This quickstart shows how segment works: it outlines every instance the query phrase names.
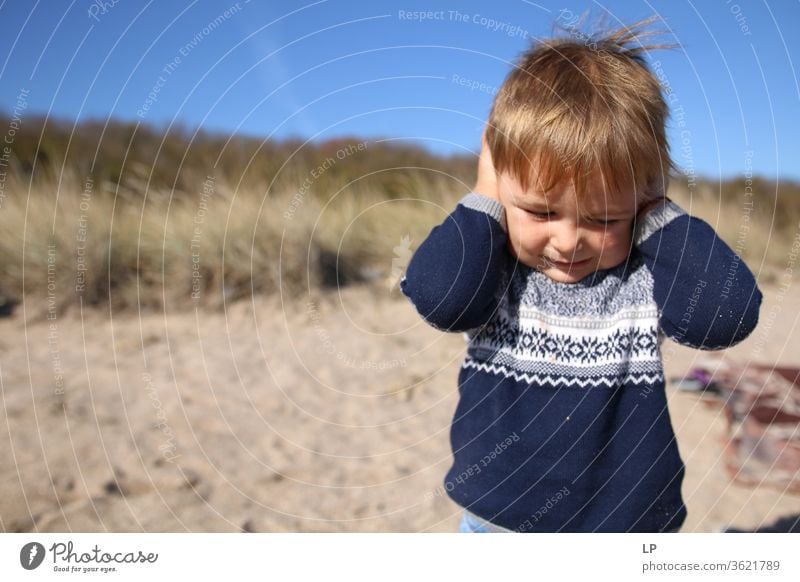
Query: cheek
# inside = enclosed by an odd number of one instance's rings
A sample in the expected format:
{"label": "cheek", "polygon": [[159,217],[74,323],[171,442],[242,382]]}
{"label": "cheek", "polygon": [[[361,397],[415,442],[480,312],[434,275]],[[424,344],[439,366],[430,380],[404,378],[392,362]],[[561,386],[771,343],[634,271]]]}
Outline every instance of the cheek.
{"label": "cheek", "polygon": [[512,240],[515,247],[522,248],[528,251],[538,250],[547,243],[547,229],[542,227],[542,225],[531,220],[527,212],[518,210],[508,214],[508,222],[509,236]]}
{"label": "cheek", "polygon": [[546,227],[544,228],[529,224],[522,231],[520,246],[526,250],[529,254],[537,254],[541,252],[545,246],[547,246],[549,238]]}
{"label": "cheek", "polygon": [[616,226],[597,233],[595,244],[598,248],[602,248],[606,253],[627,253],[629,249],[631,240],[631,234],[629,225],[627,226]]}

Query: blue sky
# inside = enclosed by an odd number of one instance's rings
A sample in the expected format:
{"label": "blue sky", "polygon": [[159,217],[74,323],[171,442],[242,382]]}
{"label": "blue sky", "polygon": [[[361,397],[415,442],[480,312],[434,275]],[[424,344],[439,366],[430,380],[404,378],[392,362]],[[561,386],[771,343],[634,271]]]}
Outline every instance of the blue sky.
{"label": "blue sky", "polygon": [[[533,39],[551,35],[552,23],[591,8],[593,15],[608,13],[610,22],[628,23],[658,13],[670,32],[661,40],[681,42],[682,49],[655,53],[650,57],[671,87],[674,110],[681,108],[681,126],[674,116],[668,129],[675,159],[685,170],[713,179],[752,172],[770,178],[800,180],[800,46],[795,28],[800,19],[800,3],[720,0],[693,3],[682,0],[591,3],[513,0],[432,2],[329,0],[311,2],[226,0],[185,2],[116,0],[2,2],[0,15],[8,33],[0,39],[0,109],[10,114],[23,91],[24,116],[37,113],[71,119],[114,118],[163,126],[172,123],[229,133],[236,132],[267,138],[296,137],[322,139],[346,134],[416,143],[438,154],[475,152],[493,97],[516,57]],[[435,11],[425,21],[409,14],[416,11]]]}

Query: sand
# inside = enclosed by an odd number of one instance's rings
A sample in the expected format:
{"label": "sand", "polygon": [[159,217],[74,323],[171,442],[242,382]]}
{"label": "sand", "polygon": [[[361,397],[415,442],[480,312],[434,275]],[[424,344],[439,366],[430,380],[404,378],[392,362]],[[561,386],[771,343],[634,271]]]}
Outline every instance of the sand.
{"label": "sand", "polygon": [[[109,315],[108,310],[71,308],[53,320],[24,321],[45,310],[45,299],[28,298],[12,317],[0,321],[0,369],[3,427],[0,443],[0,531],[227,532],[455,532],[461,509],[438,491],[451,460],[448,433],[457,398],[456,379],[465,349],[464,335],[441,333],[426,325],[397,290],[373,283],[299,298],[263,297],[237,302],[218,312],[183,310]],[[682,532],[713,532],[725,527],[752,529],[800,514],[800,496],[765,487],[751,488],[730,482],[720,463],[724,418],[693,395],[668,390],[670,411],[687,471],[683,490],[689,513]],[[761,321],[771,320],[726,355],[797,365],[799,294],[765,287]],[[666,377],[682,375],[702,353],[670,343],[664,345]]]}

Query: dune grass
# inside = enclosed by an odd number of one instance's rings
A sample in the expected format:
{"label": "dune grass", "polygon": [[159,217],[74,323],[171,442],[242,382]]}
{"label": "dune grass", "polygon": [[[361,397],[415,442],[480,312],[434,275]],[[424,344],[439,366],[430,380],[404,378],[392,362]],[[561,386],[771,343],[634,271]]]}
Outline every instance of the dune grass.
{"label": "dune grass", "polygon": [[258,293],[282,293],[290,299],[316,289],[380,280],[384,283],[393,270],[394,248],[406,238],[412,246],[419,243],[436,222],[443,220],[456,199],[444,179],[423,184],[409,180],[407,196],[388,199],[364,182],[355,181],[332,192],[326,201],[310,193],[299,200],[296,189],[277,183],[271,191],[238,191],[223,181],[197,175],[195,192],[162,191],[93,184],[89,187],[74,175],[66,175],[60,180],[10,185],[0,215],[0,227],[5,235],[0,241],[0,267],[3,273],[1,294],[20,302],[24,296],[29,316],[46,314],[49,305],[63,310],[78,304],[110,307],[114,310],[137,308],[221,307],[222,303]]}
{"label": "dune grass", "polygon": [[[182,180],[195,188],[182,190],[149,187],[145,178],[120,185],[89,182],[74,172],[48,172],[46,179],[7,182],[0,218],[0,268],[3,272],[0,295],[25,303],[27,316],[45,317],[50,309],[64,310],[82,303],[109,309],[220,308],[224,302],[260,294],[282,293],[287,298],[304,297],[308,292],[367,282],[390,294],[399,293],[396,283],[411,254],[435,225],[443,221],[470,184],[441,172],[407,172],[399,169],[390,194],[368,175],[327,181],[323,192],[300,188],[307,174],[299,167],[259,190],[250,185],[238,190],[225,179],[197,173]],[[783,192],[779,184],[772,190],[760,183],[752,197],[745,197],[743,183],[732,182],[716,190],[711,183],[700,183],[690,190],[676,180],[669,195],[692,214],[709,222],[729,245],[740,254],[762,282],[771,282],[786,265],[790,247],[800,225],[800,201],[795,191]]]}

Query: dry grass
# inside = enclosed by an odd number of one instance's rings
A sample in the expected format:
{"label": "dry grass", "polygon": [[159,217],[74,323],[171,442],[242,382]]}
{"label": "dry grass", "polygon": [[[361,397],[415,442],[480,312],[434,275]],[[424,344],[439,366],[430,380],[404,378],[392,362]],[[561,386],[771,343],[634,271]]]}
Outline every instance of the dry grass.
{"label": "dry grass", "polygon": [[[143,184],[139,193],[127,188],[96,188],[83,197],[85,186],[74,176],[65,176],[60,183],[10,184],[0,217],[0,227],[5,234],[0,243],[0,267],[3,273],[2,295],[23,301],[29,317],[46,315],[50,299],[60,310],[76,304],[108,306],[112,309],[141,308],[221,307],[222,303],[256,293],[281,293],[291,298],[308,290],[367,281],[387,281],[391,274],[395,247],[407,236],[413,249],[450,210],[458,197],[444,179],[426,184],[409,182],[407,196],[389,199],[358,181],[332,193],[326,202],[309,193],[299,198],[297,190],[278,183],[270,192],[236,191],[224,182],[214,181],[212,189],[203,190],[204,177],[198,177],[196,192],[152,191]],[[86,267],[80,272],[79,255]]]}
{"label": "dry grass", "polygon": [[[225,302],[257,293],[282,293],[287,297],[303,296],[309,291],[368,281],[395,289],[404,246],[414,250],[434,225],[440,223],[466,191],[465,185],[436,172],[396,181],[390,194],[370,186],[368,180],[341,180],[322,197],[311,190],[298,192],[304,177],[295,171],[265,191],[237,190],[220,179],[203,195],[204,176],[196,176],[194,192],[149,189],[146,182],[122,186],[92,185],[89,197],[81,195],[87,186],[74,174],[26,183],[8,181],[0,219],[3,236],[0,242],[1,295],[23,301],[28,317],[44,317],[53,304],[62,309],[79,304],[104,306],[111,309],[218,308]],[[800,203],[796,195],[761,190],[755,193],[753,211],[746,213],[743,185],[739,196],[729,184],[723,193],[702,182],[690,192],[675,182],[669,195],[692,214],[707,220],[758,275],[761,282],[769,282],[786,266],[789,250],[800,223]],[[79,289],[79,249],[85,232],[83,289]]]}

